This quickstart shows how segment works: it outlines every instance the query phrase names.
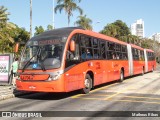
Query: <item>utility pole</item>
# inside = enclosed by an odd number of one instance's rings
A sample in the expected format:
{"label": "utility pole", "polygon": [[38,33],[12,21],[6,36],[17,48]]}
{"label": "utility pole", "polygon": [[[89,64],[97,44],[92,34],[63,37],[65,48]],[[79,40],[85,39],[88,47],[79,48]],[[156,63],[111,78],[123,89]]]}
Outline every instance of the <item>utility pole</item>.
{"label": "utility pole", "polygon": [[55,27],[54,22],[54,16],[55,18],[54,14],[55,16],[54,7],[54,0],[53,1],[53,25],[52,29],[56,28]]}
{"label": "utility pole", "polygon": [[32,36],[32,0],[30,0],[30,39]]}

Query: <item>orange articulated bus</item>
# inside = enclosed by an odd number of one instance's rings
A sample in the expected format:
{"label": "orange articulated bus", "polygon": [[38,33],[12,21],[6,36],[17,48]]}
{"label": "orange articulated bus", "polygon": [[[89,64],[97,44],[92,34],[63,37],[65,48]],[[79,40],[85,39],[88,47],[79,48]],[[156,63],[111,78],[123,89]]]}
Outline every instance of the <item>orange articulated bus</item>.
{"label": "orange articulated bus", "polygon": [[[47,31],[41,34],[30,39],[27,43],[22,53],[21,58],[19,62],[18,79],[16,81],[17,89],[20,90],[27,91],[50,92],[68,92],[81,89],[83,93],[88,93],[94,86],[102,84],[108,82],[116,80],[123,81],[125,77],[150,71],[150,67],[155,68],[155,62],[154,55],[152,50],[144,49],[138,46],[120,41],[114,38],[97,33],[79,28],[70,27],[68,28],[63,28]],[[152,55],[152,58],[149,57]]]}

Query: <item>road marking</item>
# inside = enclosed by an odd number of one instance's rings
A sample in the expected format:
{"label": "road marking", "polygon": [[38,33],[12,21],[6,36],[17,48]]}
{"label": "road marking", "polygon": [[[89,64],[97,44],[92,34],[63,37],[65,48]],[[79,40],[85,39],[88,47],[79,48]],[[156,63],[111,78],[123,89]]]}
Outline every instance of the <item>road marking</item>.
{"label": "road marking", "polygon": [[156,98],[152,97],[154,98],[150,97],[145,97],[133,96],[124,96],[122,97],[132,98],[136,98],[149,99],[156,100],[160,100],[160,98]]}
{"label": "road marking", "polygon": [[114,85],[118,84],[119,83],[115,83],[102,87],[98,88],[94,90],[90,91],[90,93],[93,93],[100,90],[105,89]]}
{"label": "road marking", "polygon": [[133,89],[131,88],[135,85],[131,85],[131,86],[126,87],[128,88],[123,89],[112,95],[106,98],[103,99],[106,100],[107,100],[112,98],[126,91],[130,89]]}
{"label": "road marking", "polygon": [[[90,94],[90,93],[94,93],[94,92],[102,90],[108,88],[117,84],[120,84],[116,82],[117,83],[115,83],[102,87],[96,89],[91,91],[90,90],[89,96]],[[87,95],[88,94],[77,94],[79,95],[75,95],[70,98],[79,98],[79,97]],[[125,82],[132,80],[132,78],[128,78],[130,79],[125,79],[128,81],[122,81]]]}
{"label": "road marking", "polygon": [[134,103],[132,102],[140,103],[153,104],[160,104],[160,102],[151,102],[139,100],[113,100],[109,99],[105,100],[100,98],[80,98],[83,100],[97,100],[106,101],[110,101],[123,102],[129,102]]}
{"label": "road marking", "polygon": [[142,101],[130,100],[108,100],[106,101],[111,101],[124,102],[137,102],[142,103],[155,104],[160,104],[160,102],[152,102]]}
{"label": "road marking", "polygon": [[79,95],[75,95],[70,98],[78,98],[85,95],[86,94],[77,94]]}
{"label": "road marking", "polygon": [[[145,99],[158,100],[160,100],[160,98],[151,97],[147,97],[135,96],[117,96],[115,97],[119,97],[132,98],[137,98],[142,99],[140,98]],[[96,97],[101,96],[105,96],[103,97],[108,96],[110,97],[112,95],[100,94],[91,94],[88,96],[95,96],[93,97],[98,96]]]}
{"label": "road marking", "polygon": [[100,90],[105,89],[112,86],[116,84],[117,84],[119,83],[116,83],[102,87],[96,89],[89,92],[89,94],[80,94],[72,96],[71,98],[78,98],[82,96],[91,95],[91,94],[90,93],[94,93],[95,92]]}

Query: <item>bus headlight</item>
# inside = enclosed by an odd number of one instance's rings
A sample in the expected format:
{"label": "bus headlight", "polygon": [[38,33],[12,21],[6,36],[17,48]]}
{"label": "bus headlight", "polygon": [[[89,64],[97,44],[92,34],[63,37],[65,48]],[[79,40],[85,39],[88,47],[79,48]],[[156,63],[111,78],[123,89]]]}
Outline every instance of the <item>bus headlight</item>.
{"label": "bus headlight", "polygon": [[58,70],[55,74],[51,74],[49,78],[48,77],[48,81],[57,80],[58,80],[63,73],[65,71],[61,70],[59,72]]}
{"label": "bus headlight", "polygon": [[60,76],[59,74],[57,75],[51,75],[48,80],[48,81],[57,80],[61,77]]}

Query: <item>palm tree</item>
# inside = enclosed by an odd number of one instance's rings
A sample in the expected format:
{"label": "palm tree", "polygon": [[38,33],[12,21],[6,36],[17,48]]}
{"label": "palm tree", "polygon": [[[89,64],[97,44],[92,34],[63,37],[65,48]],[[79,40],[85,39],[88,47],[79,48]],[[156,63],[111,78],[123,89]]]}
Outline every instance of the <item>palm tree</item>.
{"label": "palm tree", "polygon": [[5,11],[8,11],[6,10],[8,9],[3,6],[0,6],[0,28],[4,27],[6,25],[8,18],[9,13]]}
{"label": "palm tree", "polygon": [[83,27],[85,29],[92,30],[92,28],[91,23],[92,25],[92,20],[91,19],[86,17],[86,15],[82,16],[77,17],[80,18],[74,23],[75,25]]}
{"label": "palm tree", "polygon": [[35,33],[34,34],[35,36],[39,34],[44,32],[45,31],[43,27],[41,26],[36,26],[35,29]]}
{"label": "palm tree", "polygon": [[3,42],[4,38],[6,40],[8,40],[12,43],[14,43],[14,39],[13,41],[12,36],[11,38],[9,34],[10,30],[14,30],[12,29],[16,28],[15,24],[11,23],[12,22],[7,22],[8,19],[9,21],[8,17],[9,13],[5,11],[7,11],[7,8],[3,7],[5,6],[0,6],[0,38]]}
{"label": "palm tree", "polygon": [[112,24],[108,24],[107,27],[106,25],[102,31],[99,32],[102,34],[104,34],[112,37],[119,38],[119,27],[111,23]]}
{"label": "palm tree", "polygon": [[[70,17],[74,15],[73,14],[72,12],[76,10],[78,10],[81,15],[82,15],[83,11],[79,6],[77,6],[76,2],[77,0],[57,0],[57,4],[58,4],[55,8],[55,12],[56,14],[58,9],[61,14],[62,9],[63,10],[64,8],[64,10],[68,16],[68,27],[70,23]],[[78,2],[82,1],[80,0],[78,0]]]}

